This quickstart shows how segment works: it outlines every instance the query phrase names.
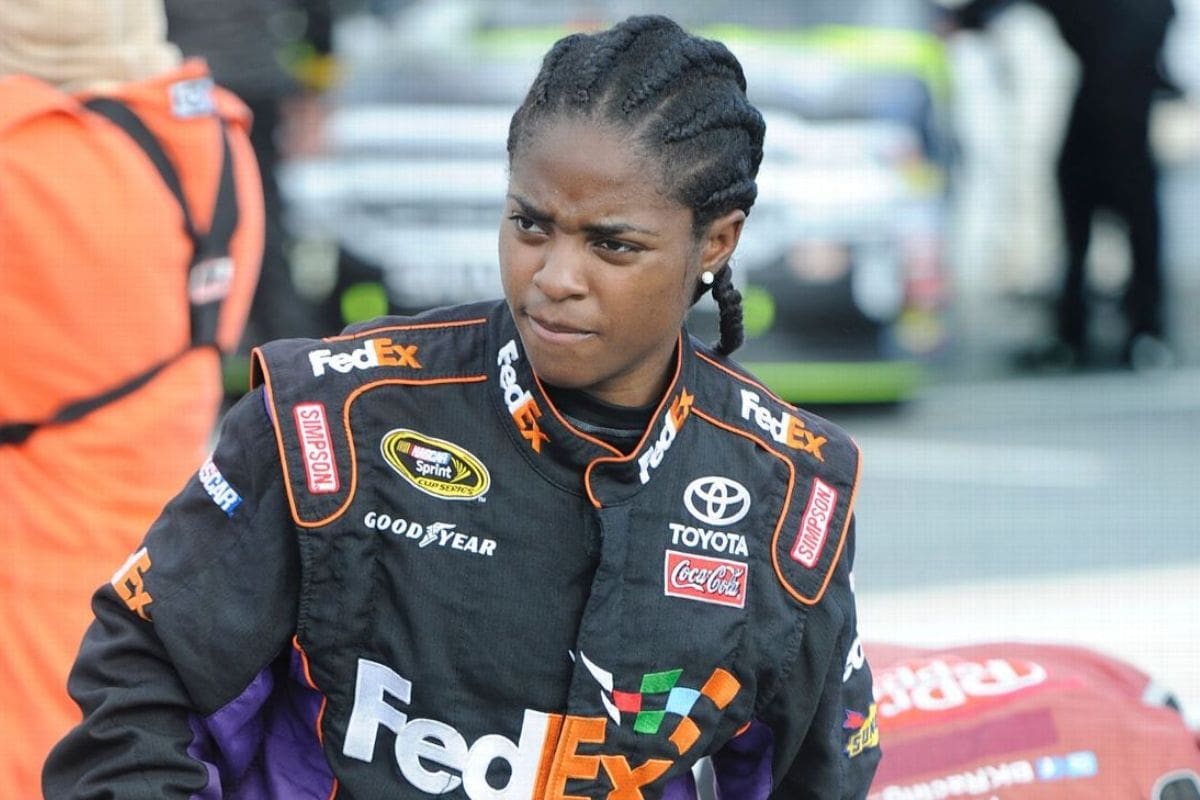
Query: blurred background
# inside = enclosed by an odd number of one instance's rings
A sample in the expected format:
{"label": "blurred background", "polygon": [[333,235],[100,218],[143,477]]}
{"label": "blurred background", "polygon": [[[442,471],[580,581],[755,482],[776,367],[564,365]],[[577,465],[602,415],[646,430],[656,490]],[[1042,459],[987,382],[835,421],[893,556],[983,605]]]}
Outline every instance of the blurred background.
{"label": "blurred background", "polygon": [[[551,43],[570,30],[605,26],[633,12],[665,12],[696,32],[722,39],[744,62],[752,98],[769,120],[759,196],[735,260],[750,337],[737,356],[782,396],[840,422],[858,438],[866,456],[859,508],[857,582],[864,638],[922,645],[1003,639],[1081,643],[1129,660],[1178,693],[1191,723],[1200,726],[1200,461],[1200,0],[1179,0],[1162,55],[1164,83],[1151,108],[1150,137],[1159,172],[1166,347],[1148,362],[1122,363],[1118,353],[1129,334],[1119,309],[1132,258],[1123,222],[1113,214],[1094,217],[1086,283],[1097,361],[1029,372],[1013,355],[1049,340],[1065,255],[1054,168],[1081,68],[1048,13],[1035,3],[1017,2],[980,30],[948,30],[942,7],[927,0],[819,0],[598,2],[355,0],[334,5],[332,47],[338,73],[316,100],[284,118],[278,178],[289,275],[313,328],[327,335],[360,318],[500,295],[495,250],[506,177],[504,147],[508,120]],[[714,339],[713,306],[702,300],[689,323],[699,335]]]}

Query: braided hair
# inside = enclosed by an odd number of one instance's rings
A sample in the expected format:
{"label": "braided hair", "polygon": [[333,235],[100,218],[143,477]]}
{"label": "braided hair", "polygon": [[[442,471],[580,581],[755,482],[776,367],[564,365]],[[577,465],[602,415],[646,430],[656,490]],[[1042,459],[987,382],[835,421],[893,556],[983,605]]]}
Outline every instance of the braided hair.
{"label": "braided hair", "polygon": [[[679,25],[662,15],[634,16],[601,33],[571,35],[559,40],[546,55],[539,72],[510,123],[507,148],[510,160],[539,127],[566,114],[609,123],[631,132],[631,139],[660,166],[666,195],[693,210],[692,233],[698,242],[712,221],[737,208],[748,214],[758,194],[755,179],[761,161],[765,124],[760,113],[746,100],[746,81],[740,63],[722,43],[687,34]],[[741,295],[733,285],[728,263],[716,275],[711,287],[698,283],[693,303],[711,289],[719,308],[720,338],[714,348],[723,355],[731,354],[743,341]]]}

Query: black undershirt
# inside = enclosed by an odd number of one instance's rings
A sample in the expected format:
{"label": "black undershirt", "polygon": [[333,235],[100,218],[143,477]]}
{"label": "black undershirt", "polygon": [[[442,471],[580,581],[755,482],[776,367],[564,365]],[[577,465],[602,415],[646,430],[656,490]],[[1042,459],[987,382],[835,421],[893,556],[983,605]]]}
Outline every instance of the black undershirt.
{"label": "black undershirt", "polygon": [[547,385],[545,389],[553,403],[572,425],[581,431],[615,447],[623,453],[630,453],[641,438],[659,401],[636,407],[620,406],[608,403],[579,390],[559,388]]}

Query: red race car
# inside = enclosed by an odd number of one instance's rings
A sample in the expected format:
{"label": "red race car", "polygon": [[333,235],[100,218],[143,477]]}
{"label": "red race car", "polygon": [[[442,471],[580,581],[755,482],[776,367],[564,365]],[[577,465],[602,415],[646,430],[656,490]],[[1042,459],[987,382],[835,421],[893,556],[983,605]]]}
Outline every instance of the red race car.
{"label": "red race car", "polygon": [[865,648],[874,676],[876,702],[870,713],[876,716],[883,757],[867,800],[940,800],[944,798],[983,798],[987,800],[1200,800],[1200,738],[1187,725],[1172,697],[1136,667],[1082,647],[1021,643],[988,643],[937,649],[868,643]]}

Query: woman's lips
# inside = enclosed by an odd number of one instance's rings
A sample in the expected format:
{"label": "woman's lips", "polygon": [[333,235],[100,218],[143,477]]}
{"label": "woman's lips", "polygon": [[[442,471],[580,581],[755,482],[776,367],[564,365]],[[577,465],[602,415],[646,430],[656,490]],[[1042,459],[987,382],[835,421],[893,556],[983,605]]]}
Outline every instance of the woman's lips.
{"label": "woman's lips", "polygon": [[531,328],[541,338],[553,343],[572,343],[577,342],[592,335],[592,332],[564,322],[527,315]]}

